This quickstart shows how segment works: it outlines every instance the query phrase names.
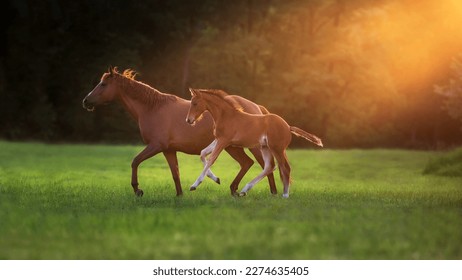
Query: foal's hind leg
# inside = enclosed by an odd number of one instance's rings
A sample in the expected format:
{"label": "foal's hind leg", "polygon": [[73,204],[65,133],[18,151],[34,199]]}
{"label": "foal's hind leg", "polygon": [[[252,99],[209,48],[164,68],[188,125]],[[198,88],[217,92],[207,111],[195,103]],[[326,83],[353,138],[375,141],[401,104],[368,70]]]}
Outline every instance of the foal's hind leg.
{"label": "foal's hind leg", "polygon": [[274,162],[272,158],[271,152],[267,146],[261,148],[261,151],[265,165],[263,171],[255,178],[244,187],[241,191],[239,195],[241,196],[245,196],[248,191],[253,188],[253,186],[269,174],[274,171]]}
{"label": "foal's hind leg", "polygon": [[289,197],[289,193],[290,183],[291,179],[290,178],[291,168],[289,164],[285,150],[281,150],[283,151],[274,152],[274,154],[278,163],[280,175],[282,181],[284,186],[283,195],[284,199]]}
{"label": "foal's hind leg", "polygon": [[[256,148],[252,148],[250,149],[249,149],[256,159],[261,166],[263,169],[265,165],[260,149]],[[270,188],[271,193],[273,194],[277,194],[277,191],[274,177],[273,170],[272,172],[267,175],[269,176],[267,176]],[[273,157],[271,157],[271,165],[274,166],[275,166]]]}

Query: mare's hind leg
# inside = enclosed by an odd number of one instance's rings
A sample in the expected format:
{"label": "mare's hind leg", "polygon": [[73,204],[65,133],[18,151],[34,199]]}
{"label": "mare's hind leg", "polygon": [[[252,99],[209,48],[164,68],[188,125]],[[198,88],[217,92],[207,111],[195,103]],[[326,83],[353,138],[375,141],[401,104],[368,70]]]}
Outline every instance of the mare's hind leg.
{"label": "mare's hind leg", "polygon": [[139,196],[143,196],[144,192],[140,189],[138,187],[138,166],[145,160],[155,155],[160,152],[160,148],[156,145],[149,144],[143,151],[142,151],[133,159],[131,167],[132,167],[132,175],[131,184],[136,195]]}
{"label": "mare's hind leg", "polygon": [[243,177],[251,167],[252,166],[254,162],[245,152],[243,148],[233,147],[229,147],[225,149],[231,156],[234,159],[240,164],[240,170],[233,181],[230,186],[231,195],[236,195],[237,193],[238,186],[241,181]]}
{"label": "mare's hind leg", "polygon": [[[261,166],[263,169],[265,165],[260,149],[256,148],[251,148],[253,149],[249,149],[256,159]],[[267,176],[270,188],[271,193],[273,194],[277,194],[277,191],[274,177],[273,170],[272,172],[267,175],[269,176]],[[271,157],[271,165],[274,166],[275,166],[273,157]]]}
{"label": "mare's hind leg", "polygon": [[268,147],[265,146],[261,148],[261,152],[265,163],[263,171],[255,178],[244,187],[241,191],[239,195],[241,196],[245,196],[248,191],[253,188],[253,186],[265,177],[274,170],[274,162],[272,158],[271,152]]}
{"label": "mare's hind leg", "polygon": [[280,176],[284,186],[283,195],[284,198],[288,198],[289,196],[290,181],[291,181],[290,177],[291,169],[290,164],[289,164],[285,150],[281,150],[283,151],[273,153],[275,156],[278,163]]}
{"label": "mare's hind leg", "polygon": [[[217,140],[215,139],[214,141],[201,151],[200,158],[204,167],[206,164],[206,157],[212,152],[216,145]],[[209,168],[206,175],[218,184],[220,184],[220,179],[216,176],[213,173]]]}

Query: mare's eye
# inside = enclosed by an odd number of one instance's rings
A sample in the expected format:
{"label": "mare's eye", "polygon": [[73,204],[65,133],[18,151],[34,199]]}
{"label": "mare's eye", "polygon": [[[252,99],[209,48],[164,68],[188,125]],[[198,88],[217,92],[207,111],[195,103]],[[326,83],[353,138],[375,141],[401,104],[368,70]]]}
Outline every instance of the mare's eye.
{"label": "mare's eye", "polygon": [[193,106],[197,106],[197,102],[193,102],[192,104]]}

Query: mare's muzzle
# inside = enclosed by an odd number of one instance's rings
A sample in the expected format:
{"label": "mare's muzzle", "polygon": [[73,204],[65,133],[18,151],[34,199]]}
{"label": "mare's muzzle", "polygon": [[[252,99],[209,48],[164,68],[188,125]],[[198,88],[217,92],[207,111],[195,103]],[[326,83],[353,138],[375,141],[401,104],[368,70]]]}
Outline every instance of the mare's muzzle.
{"label": "mare's muzzle", "polygon": [[92,112],[90,111],[94,111],[95,107],[92,103],[87,100],[87,98],[84,98],[82,102],[82,105],[84,109],[87,109],[85,110]]}

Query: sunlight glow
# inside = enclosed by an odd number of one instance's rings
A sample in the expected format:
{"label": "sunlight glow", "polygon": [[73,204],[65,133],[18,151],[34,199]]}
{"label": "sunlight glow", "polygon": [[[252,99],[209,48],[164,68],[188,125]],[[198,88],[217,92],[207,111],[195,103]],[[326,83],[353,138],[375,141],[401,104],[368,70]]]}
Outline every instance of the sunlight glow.
{"label": "sunlight glow", "polygon": [[462,1],[454,0],[444,0],[442,1],[394,1],[384,7],[387,13],[386,21],[381,24],[377,31],[382,41],[389,50],[393,74],[405,86],[414,87],[429,79],[435,79],[443,68],[447,68],[450,57],[456,53],[462,51]]}

